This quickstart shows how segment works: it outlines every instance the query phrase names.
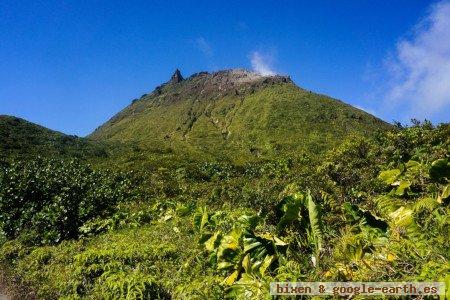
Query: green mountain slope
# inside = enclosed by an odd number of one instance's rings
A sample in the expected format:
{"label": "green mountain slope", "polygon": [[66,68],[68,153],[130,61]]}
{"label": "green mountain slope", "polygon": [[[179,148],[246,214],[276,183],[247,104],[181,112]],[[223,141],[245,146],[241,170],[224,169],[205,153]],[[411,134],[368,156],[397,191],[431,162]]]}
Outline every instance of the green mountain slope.
{"label": "green mountain slope", "polygon": [[365,112],[337,100],[299,88],[288,77],[280,76],[265,77],[245,70],[228,70],[212,73],[202,72],[185,79],[177,71],[169,82],[158,87],[151,93],[133,101],[130,105],[96,130],[89,138],[96,140],[123,142],[134,142],[142,149],[178,155],[183,154],[193,157],[230,160],[235,162],[277,157],[282,154],[297,155],[322,153],[336,145],[345,137],[353,133],[365,134],[390,128],[389,124]]}
{"label": "green mountain slope", "polygon": [[106,153],[102,146],[94,142],[74,136],[66,135],[62,133],[48,129],[39,125],[27,121],[23,119],[11,116],[0,115],[0,158],[15,156],[19,157],[46,156],[61,156],[92,157],[97,156],[104,157]]}

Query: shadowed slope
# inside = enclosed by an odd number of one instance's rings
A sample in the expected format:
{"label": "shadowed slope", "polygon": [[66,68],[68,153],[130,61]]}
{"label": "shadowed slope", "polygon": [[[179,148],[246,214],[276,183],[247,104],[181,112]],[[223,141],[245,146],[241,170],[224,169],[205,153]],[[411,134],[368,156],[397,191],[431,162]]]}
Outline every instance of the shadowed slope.
{"label": "shadowed slope", "polygon": [[11,156],[25,157],[34,156],[52,156],[57,155],[82,157],[87,156],[91,157],[96,156],[104,157],[106,153],[102,147],[96,143],[74,136],[66,135],[62,133],[48,129],[39,125],[27,121],[23,119],[11,116],[0,115],[0,158]]}

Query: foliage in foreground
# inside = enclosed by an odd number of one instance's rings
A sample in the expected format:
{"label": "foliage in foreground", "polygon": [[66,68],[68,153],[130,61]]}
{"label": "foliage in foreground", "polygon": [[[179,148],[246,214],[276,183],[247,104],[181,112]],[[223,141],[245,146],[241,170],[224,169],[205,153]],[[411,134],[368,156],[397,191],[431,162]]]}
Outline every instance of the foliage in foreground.
{"label": "foliage in foreground", "polygon": [[221,165],[187,166],[173,170],[163,169],[148,175],[145,185],[151,187],[151,197],[132,198],[120,197],[111,203],[114,213],[92,216],[77,228],[81,237],[63,240],[59,244],[43,246],[24,243],[21,237],[25,232],[19,231],[17,236],[9,236],[0,249],[0,264],[14,270],[21,280],[34,287],[40,298],[87,299],[107,298],[136,299],[170,298],[185,299],[270,299],[267,286],[274,281],[364,281],[419,280],[450,281],[450,244],[449,189],[450,127],[445,124],[434,129],[429,123],[369,138],[354,137],[327,154],[318,165],[272,162],[247,168]]}

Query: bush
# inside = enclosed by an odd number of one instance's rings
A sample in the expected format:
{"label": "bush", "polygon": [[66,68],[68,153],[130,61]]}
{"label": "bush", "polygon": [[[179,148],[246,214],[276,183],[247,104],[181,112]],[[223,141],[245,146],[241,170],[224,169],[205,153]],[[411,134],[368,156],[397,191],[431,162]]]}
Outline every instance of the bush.
{"label": "bush", "polygon": [[77,238],[80,225],[95,217],[107,214],[117,202],[127,197],[131,182],[122,175],[105,172],[95,171],[88,165],[75,160],[71,161],[40,159],[26,162],[12,162],[0,167],[0,227],[7,239],[12,239],[19,236],[30,244],[53,244],[65,239]]}

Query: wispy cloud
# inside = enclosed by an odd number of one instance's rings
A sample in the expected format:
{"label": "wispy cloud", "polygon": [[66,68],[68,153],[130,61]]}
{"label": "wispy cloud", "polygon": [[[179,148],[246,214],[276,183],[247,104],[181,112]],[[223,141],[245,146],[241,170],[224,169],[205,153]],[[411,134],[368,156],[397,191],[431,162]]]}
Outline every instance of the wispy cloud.
{"label": "wispy cloud", "polygon": [[385,63],[391,79],[390,84],[385,95],[386,104],[396,109],[401,108],[411,117],[424,118],[431,118],[445,110],[450,111],[450,1],[446,0],[437,3],[432,6],[428,14],[415,28],[411,36],[403,39],[398,42],[395,53]]}
{"label": "wispy cloud", "polygon": [[195,42],[197,47],[205,56],[210,57],[213,55],[213,50],[209,42],[203,37],[198,37]]}
{"label": "wispy cloud", "polygon": [[250,55],[250,59],[252,67],[252,69],[256,72],[261,74],[265,76],[271,76],[276,75],[276,72],[273,70],[272,65],[274,58],[273,60],[273,55],[265,54],[263,54],[257,51],[253,51]]}

